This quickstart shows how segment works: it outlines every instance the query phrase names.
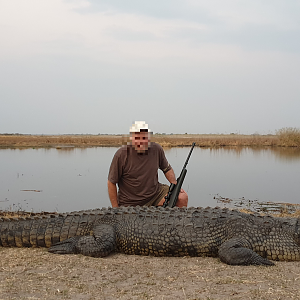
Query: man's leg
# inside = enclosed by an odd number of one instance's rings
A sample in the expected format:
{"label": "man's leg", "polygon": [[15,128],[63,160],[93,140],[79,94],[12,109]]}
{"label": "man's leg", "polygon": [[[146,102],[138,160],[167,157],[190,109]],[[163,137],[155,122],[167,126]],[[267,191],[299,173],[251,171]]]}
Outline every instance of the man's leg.
{"label": "man's leg", "polygon": [[188,196],[186,192],[182,189],[181,189],[180,193],[179,193],[176,205],[178,207],[187,207],[188,205]]}
{"label": "man's leg", "polygon": [[[181,190],[178,196],[177,202],[175,206],[180,207],[187,207],[188,205],[188,196],[186,192],[182,189]],[[167,194],[161,199],[161,200],[158,204],[157,206],[161,206],[163,205],[165,201],[165,197]]]}

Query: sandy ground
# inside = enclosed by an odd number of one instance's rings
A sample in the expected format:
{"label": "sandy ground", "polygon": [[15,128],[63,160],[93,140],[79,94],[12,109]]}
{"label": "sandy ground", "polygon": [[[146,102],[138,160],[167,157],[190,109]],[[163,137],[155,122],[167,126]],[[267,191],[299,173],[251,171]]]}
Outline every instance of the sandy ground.
{"label": "sandy ground", "polygon": [[276,262],[276,266],[272,267],[250,266],[229,266],[224,264],[217,258],[193,258],[189,257],[171,258],[132,256],[120,254],[114,254],[104,258],[93,258],[80,255],[56,255],[48,253],[46,249],[10,248],[0,248],[1,261],[0,266],[0,299],[162,299],[284,299],[300,299],[300,262]]}

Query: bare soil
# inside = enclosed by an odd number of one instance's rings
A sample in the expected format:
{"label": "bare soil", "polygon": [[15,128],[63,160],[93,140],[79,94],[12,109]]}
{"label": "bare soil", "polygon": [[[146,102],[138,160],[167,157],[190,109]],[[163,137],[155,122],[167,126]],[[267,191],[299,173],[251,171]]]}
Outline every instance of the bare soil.
{"label": "bare soil", "polygon": [[276,266],[272,267],[252,266],[229,266],[222,263],[218,258],[162,257],[133,256],[121,254],[114,254],[104,258],[93,258],[80,255],[56,255],[48,253],[46,249],[22,248],[0,248],[0,299],[163,299],[300,299],[299,283],[300,279],[300,262],[276,262]]}

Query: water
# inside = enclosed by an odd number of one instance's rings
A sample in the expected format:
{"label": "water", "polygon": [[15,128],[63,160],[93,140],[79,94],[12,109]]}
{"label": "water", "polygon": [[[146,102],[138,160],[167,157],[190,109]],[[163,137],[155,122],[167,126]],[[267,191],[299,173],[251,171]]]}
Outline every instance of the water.
{"label": "water", "polygon": [[[117,148],[96,147],[94,148],[30,149],[0,149],[0,209],[35,211],[57,211],[61,212],[109,206],[110,204],[107,192],[107,175],[112,158]],[[189,194],[189,206],[211,206],[220,205],[215,198],[222,197],[237,200],[244,198],[248,201],[262,201],[300,203],[300,151],[296,149],[252,149],[248,148],[234,149],[209,149],[195,148],[193,152],[187,167],[188,171],[183,187]],[[189,152],[189,148],[173,148],[165,150],[166,155],[176,174],[178,176]],[[159,180],[163,183],[168,183],[162,174],[159,170]]]}

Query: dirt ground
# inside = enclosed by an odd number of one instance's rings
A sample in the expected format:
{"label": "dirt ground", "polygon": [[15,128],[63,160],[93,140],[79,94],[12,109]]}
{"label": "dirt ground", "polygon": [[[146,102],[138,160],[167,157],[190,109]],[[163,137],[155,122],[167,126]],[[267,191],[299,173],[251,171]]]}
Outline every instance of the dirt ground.
{"label": "dirt ground", "polygon": [[104,258],[93,258],[80,255],[56,255],[48,253],[46,249],[22,248],[0,248],[0,299],[162,299],[300,299],[300,262],[276,262],[276,266],[272,267],[250,266],[229,266],[222,263],[218,258],[165,257],[149,257],[114,254]]}

